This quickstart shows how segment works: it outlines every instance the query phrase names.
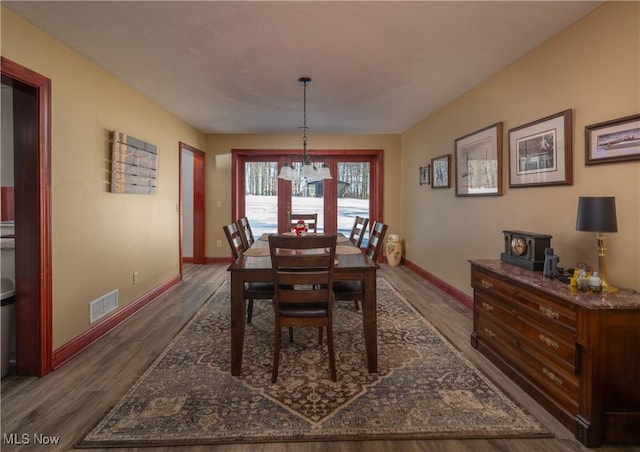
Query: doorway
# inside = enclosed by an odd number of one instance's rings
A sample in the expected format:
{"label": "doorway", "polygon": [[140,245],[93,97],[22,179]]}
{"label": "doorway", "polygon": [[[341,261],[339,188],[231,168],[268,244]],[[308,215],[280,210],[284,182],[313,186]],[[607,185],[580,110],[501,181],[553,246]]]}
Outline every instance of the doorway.
{"label": "doorway", "polygon": [[382,222],[382,150],[338,150],[316,151],[312,153],[315,165],[327,164],[333,179],[309,182],[300,176],[289,182],[276,177],[285,162],[293,167],[294,174],[300,171],[299,160],[291,164],[291,159],[300,160],[299,153],[294,151],[250,150],[232,150],[232,220],[246,215],[250,220],[255,234],[285,232],[290,228],[289,215],[297,213],[318,213],[318,232],[349,234],[356,215]]}
{"label": "doorway", "polygon": [[54,366],[52,348],[52,268],[51,235],[51,151],[50,147],[51,80],[1,56],[2,83],[13,89],[14,178],[15,231],[16,325],[16,374],[22,376],[43,376],[50,372]]}
{"label": "doorway", "polygon": [[182,276],[182,264],[187,261],[196,264],[205,264],[205,153],[187,144],[180,142],[180,245],[180,272]]}

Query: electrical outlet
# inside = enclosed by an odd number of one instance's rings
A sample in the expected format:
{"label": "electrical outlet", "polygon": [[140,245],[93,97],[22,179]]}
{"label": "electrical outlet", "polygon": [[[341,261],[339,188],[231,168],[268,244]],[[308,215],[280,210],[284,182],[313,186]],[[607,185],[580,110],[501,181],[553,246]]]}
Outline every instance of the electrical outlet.
{"label": "electrical outlet", "polygon": [[133,275],[133,284],[137,284],[139,277],[139,276],[138,272],[134,272]]}
{"label": "electrical outlet", "polygon": [[217,240],[217,246],[218,248],[222,247],[222,242],[221,240]]}

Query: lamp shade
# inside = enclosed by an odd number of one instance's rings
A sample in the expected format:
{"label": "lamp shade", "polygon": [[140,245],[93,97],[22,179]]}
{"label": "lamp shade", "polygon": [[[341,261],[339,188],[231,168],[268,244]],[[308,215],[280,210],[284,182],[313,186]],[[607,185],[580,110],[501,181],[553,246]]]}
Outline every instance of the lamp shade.
{"label": "lamp shade", "polygon": [[332,179],[332,177],[328,166],[324,163],[323,163],[321,167],[318,170],[319,178],[322,179]]}
{"label": "lamp shade", "polygon": [[301,178],[302,177],[306,178],[309,182],[317,180],[317,171],[313,165],[309,162],[305,162],[302,168],[301,174]]}
{"label": "lamp shade", "polygon": [[576,226],[576,231],[601,232],[617,232],[617,224],[615,202],[615,197],[580,197],[579,199]]}
{"label": "lamp shade", "polygon": [[290,181],[294,179],[294,173],[291,167],[285,163],[281,169],[280,173],[277,177],[280,179],[288,180]]}

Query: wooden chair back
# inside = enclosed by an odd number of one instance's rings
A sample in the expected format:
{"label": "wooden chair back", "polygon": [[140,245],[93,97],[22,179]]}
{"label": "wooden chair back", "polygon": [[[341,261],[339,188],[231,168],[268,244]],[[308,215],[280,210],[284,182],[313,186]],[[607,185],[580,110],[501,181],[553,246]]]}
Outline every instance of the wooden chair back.
{"label": "wooden chair back", "polygon": [[364,218],[359,216],[356,216],[350,235],[349,240],[353,245],[359,248],[363,240],[369,220],[368,218]]}
{"label": "wooden chair back", "polygon": [[369,258],[376,262],[381,249],[383,244],[383,240],[389,225],[376,221],[375,220],[371,229],[369,240],[365,253]]}
{"label": "wooden chair back", "polygon": [[[333,234],[328,235],[295,237],[287,235],[273,235],[269,237],[269,243],[272,262],[273,274],[276,285],[275,301],[298,302],[296,298],[303,292],[310,292],[310,299],[299,300],[301,303],[314,302],[321,300],[327,301],[329,297],[326,285],[332,283],[337,235]],[[305,287],[301,289],[296,285],[312,285],[312,288]],[[322,289],[317,289],[318,284],[324,286]],[[317,290],[320,292],[311,294]]]}
{"label": "wooden chair back", "polygon": [[222,227],[232,252],[233,258],[236,259],[246,250],[246,248],[239,229],[237,223],[232,223]]}
{"label": "wooden chair back", "polygon": [[317,213],[309,214],[298,214],[290,213],[290,230],[294,228],[299,220],[303,220],[307,226],[309,232],[317,233],[317,219],[318,215]]}
{"label": "wooden chair back", "polygon": [[249,221],[247,217],[242,217],[237,221],[237,225],[240,232],[241,237],[243,241],[245,249],[249,249],[255,241]]}

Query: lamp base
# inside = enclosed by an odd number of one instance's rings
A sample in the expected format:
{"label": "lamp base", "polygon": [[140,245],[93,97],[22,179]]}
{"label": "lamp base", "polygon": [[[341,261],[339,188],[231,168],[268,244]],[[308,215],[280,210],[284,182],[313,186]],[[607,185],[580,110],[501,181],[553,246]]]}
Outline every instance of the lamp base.
{"label": "lamp base", "polygon": [[606,254],[606,240],[604,234],[596,233],[598,250],[599,262],[599,268],[600,276],[602,284],[603,291],[611,294],[618,292],[618,289],[612,286],[608,282],[608,270]]}
{"label": "lamp base", "polygon": [[606,292],[612,294],[616,293],[620,290],[619,289],[612,286],[605,282],[603,282],[602,286],[603,292]]}

